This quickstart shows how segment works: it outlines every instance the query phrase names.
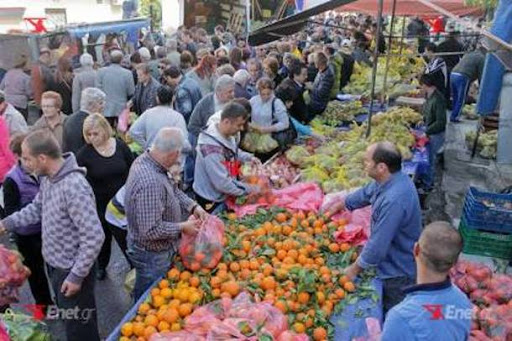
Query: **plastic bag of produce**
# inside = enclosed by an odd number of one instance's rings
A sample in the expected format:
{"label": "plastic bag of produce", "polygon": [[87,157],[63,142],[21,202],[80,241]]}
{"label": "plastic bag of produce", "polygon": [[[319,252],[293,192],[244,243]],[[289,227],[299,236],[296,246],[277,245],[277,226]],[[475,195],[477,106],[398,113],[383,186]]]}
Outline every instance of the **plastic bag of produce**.
{"label": "plastic bag of produce", "polygon": [[270,134],[262,134],[254,132],[247,132],[244,137],[242,141],[241,145],[243,149],[250,152],[267,153],[272,151],[278,147],[278,143],[272,138]]}
{"label": "plastic bag of produce", "polygon": [[193,314],[186,317],[185,322],[185,330],[186,330],[205,337],[214,325],[221,323],[221,320],[217,318],[213,312],[207,309],[199,311],[198,309],[193,312]]}
{"label": "plastic bag of produce", "polygon": [[[229,318],[216,325],[212,326],[206,338],[207,341],[217,341],[238,339],[241,340],[245,340],[245,335],[241,332],[245,328],[252,330],[253,327],[251,326],[250,321],[241,319],[229,319]],[[240,325],[237,324],[240,323]]]}
{"label": "plastic bag of produce", "polygon": [[307,182],[315,182],[320,184],[321,183],[328,180],[330,178],[329,177],[326,171],[318,166],[312,166],[312,167],[302,170],[301,173],[302,180],[303,180]]}
{"label": "plastic bag of produce", "polygon": [[271,333],[274,338],[278,338],[282,333],[288,330],[288,325],[287,316],[285,315],[279,310],[267,302],[262,303],[258,304],[258,309],[264,311],[268,317],[265,322],[264,327],[267,331]]}
{"label": "plastic bag of produce", "polygon": [[275,205],[281,207],[294,211],[300,210],[317,212],[321,205],[324,196],[322,191],[318,185],[314,183],[298,183],[281,190],[273,191],[276,198]]}
{"label": "plastic bag of produce", "polygon": [[205,341],[205,338],[197,335],[193,333],[186,331],[180,331],[176,332],[162,332],[153,334],[149,339],[149,341]]}
{"label": "plastic bag of produce", "polygon": [[208,215],[208,218],[203,222],[199,231],[194,237],[187,234],[183,234],[179,249],[179,253],[185,266],[192,271],[197,271],[202,268],[213,269],[221,259],[223,250],[222,242],[224,235],[224,223],[217,217],[212,215]]}
{"label": "plastic bag of produce", "polygon": [[249,318],[250,312],[252,310],[255,308],[255,304],[252,301],[250,295],[246,292],[242,292],[234,299],[229,312],[229,317],[236,318]]}
{"label": "plastic bag of produce", "polygon": [[293,164],[298,165],[302,165],[305,159],[310,156],[310,154],[305,147],[301,146],[292,146],[285,154],[287,159]]}
{"label": "plastic bag of produce", "polygon": [[277,339],[277,341],[308,341],[309,339],[308,335],[303,333],[299,334],[296,333],[291,331],[284,331]]}
{"label": "plastic bag of produce", "polygon": [[21,287],[30,274],[30,270],[22,264],[21,255],[16,251],[7,249],[4,245],[0,245],[0,305],[3,305],[15,302],[17,299],[17,289]]}

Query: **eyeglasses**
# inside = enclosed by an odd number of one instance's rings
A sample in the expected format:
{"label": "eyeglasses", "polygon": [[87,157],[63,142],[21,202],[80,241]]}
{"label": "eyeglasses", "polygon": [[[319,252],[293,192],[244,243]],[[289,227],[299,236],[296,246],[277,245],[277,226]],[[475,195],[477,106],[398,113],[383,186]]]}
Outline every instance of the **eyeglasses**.
{"label": "eyeglasses", "polygon": [[53,105],[42,105],[41,108],[54,108],[57,106]]}

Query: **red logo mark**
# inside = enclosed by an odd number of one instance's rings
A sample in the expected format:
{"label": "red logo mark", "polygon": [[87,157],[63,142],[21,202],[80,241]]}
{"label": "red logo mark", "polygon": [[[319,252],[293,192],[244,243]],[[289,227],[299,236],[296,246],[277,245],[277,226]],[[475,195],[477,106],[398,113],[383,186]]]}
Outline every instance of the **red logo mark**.
{"label": "red logo mark", "polygon": [[431,313],[431,320],[443,320],[444,318],[443,312],[442,311],[443,305],[439,304],[426,304],[422,306]]}
{"label": "red logo mark", "polygon": [[44,320],[46,316],[45,311],[45,305],[33,304],[24,304],[20,306],[22,306],[29,312],[30,312],[35,320],[40,321]]}

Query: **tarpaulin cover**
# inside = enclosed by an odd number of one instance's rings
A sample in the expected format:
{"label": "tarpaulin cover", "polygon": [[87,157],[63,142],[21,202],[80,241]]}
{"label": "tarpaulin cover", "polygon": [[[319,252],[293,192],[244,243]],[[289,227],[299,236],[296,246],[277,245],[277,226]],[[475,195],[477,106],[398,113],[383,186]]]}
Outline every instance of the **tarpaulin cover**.
{"label": "tarpaulin cover", "polygon": [[[423,18],[434,18],[439,17],[440,13],[416,0],[396,0],[396,6],[395,15],[400,16],[419,16]],[[439,6],[448,11],[460,16],[475,15],[480,15],[484,14],[484,10],[480,7],[476,6],[467,6],[464,4],[464,0],[438,0],[436,1],[432,1],[432,3]],[[338,9],[337,11],[359,12],[376,15],[378,11],[378,0],[360,0],[346,5]],[[393,0],[384,0],[383,5],[383,14],[388,15],[392,15]]]}
{"label": "tarpaulin cover", "polygon": [[261,45],[281,38],[285,36],[292,35],[304,28],[308,20],[311,17],[327,11],[332,10],[340,6],[353,2],[355,0],[332,0],[328,1],[317,1],[321,4],[312,7],[306,6],[307,9],[278,21],[265,26],[251,32],[248,38],[250,45],[255,46]]}
{"label": "tarpaulin cover", "polygon": [[136,43],[138,39],[138,33],[141,28],[149,28],[150,24],[149,19],[144,18],[142,19],[128,20],[97,24],[80,25],[75,27],[69,27],[65,29],[73,36],[77,38],[81,38],[88,34],[96,38],[103,33],[126,33],[126,40],[129,42]]}
{"label": "tarpaulin cover", "polygon": [[[484,116],[489,115],[494,113],[497,107],[500,96],[505,68],[494,54],[487,54],[486,61],[480,86],[480,93],[476,110],[480,115]],[[508,43],[512,41],[512,1],[508,0],[501,0],[495,14],[494,22],[490,32]]]}

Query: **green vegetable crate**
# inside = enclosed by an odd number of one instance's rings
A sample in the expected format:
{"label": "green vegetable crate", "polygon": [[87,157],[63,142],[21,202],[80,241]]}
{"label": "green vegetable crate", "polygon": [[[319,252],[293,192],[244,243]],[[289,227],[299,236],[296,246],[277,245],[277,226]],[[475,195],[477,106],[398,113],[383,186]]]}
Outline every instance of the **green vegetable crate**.
{"label": "green vegetable crate", "polygon": [[463,252],[467,254],[472,254],[485,256],[504,259],[512,260],[512,234],[491,232],[484,231],[477,229],[468,227],[465,221],[461,220],[459,227],[460,232],[464,241]]}

